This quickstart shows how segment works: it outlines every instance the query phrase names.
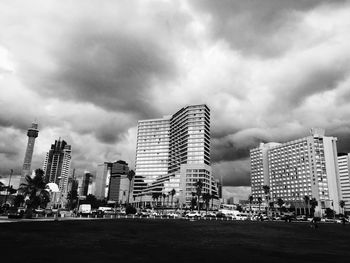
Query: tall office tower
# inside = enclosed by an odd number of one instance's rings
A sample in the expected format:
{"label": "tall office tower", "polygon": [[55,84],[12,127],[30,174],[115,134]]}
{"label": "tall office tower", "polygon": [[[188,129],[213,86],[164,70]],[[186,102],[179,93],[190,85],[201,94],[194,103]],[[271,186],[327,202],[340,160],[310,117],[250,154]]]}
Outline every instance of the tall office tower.
{"label": "tall office tower", "polygon": [[86,171],[84,173],[82,184],[82,188],[81,195],[83,196],[87,196],[88,194],[89,185],[91,181],[92,176],[90,172]]}
{"label": "tall office tower", "polygon": [[162,119],[142,120],[138,121],[137,147],[136,152],[136,171],[134,183],[133,195],[137,196],[149,185],[154,182],[158,178],[166,176],[168,174],[169,152],[170,122],[170,117],[168,116]]}
{"label": "tall office tower", "polygon": [[24,183],[25,181],[25,176],[31,174],[31,165],[33,152],[34,150],[35,140],[38,136],[38,124],[34,123],[32,123],[32,126],[27,130],[28,141],[25,155],[24,160],[22,171],[22,175],[21,178],[20,183]]}
{"label": "tall office tower", "polygon": [[289,142],[273,146],[266,146],[265,153],[263,144],[257,149],[251,150],[252,181],[252,189],[254,197],[260,196],[264,198],[262,189],[262,185],[270,185],[270,196],[272,201],[276,201],[280,198],[296,207],[305,208],[304,197],[308,196],[317,200],[319,204],[316,210],[321,213],[321,209],[330,208],[339,212],[339,181],[337,159],[337,149],[336,144],[337,138],[333,137],[328,137],[324,135],[324,130],[320,129],[312,129],[310,136]]}
{"label": "tall office tower", "polygon": [[129,195],[129,186],[130,182],[127,176],[129,171],[128,163],[124,161],[120,160],[112,164],[110,180],[109,184],[108,197],[108,201],[111,201],[119,203],[124,203],[128,201],[127,199]]}
{"label": "tall office tower", "polygon": [[97,199],[101,200],[107,198],[108,194],[109,184],[111,174],[112,164],[111,162],[105,162],[103,163],[98,165],[96,173],[95,185],[94,194]]}
{"label": "tall office tower", "polygon": [[59,140],[55,140],[55,143],[51,145],[51,148],[47,154],[43,165],[43,169],[45,173],[45,179],[47,183],[51,182],[56,183],[59,187],[62,196],[66,196],[67,194],[68,178],[70,174],[71,158],[71,145],[68,145],[63,139],[62,142],[59,138]]}
{"label": "tall office tower", "polygon": [[345,213],[350,211],[350,154],[348,153],[339,153],[338,156],[339,177],[340,182],[341,198],[345,203],[344,209]]}
{"label": "tall office tower", "polygon": [[171,116],[166,116],[160,119],[142,120],[138,122],[138,130],[136,156],[136,170],[133,196],[139,198],[143,202],[151,200],[152,193],[157,192],[168,194],[168,190],[173,189],[177,192],[178,201],[184,204],[189,204],[192,198],[192,194],[195,190],[195,184],[198,180],[202,180],[203,184],[203,192],[207,192],[213,194],[218,194],[217,185],[211,174],[210,159],[210,109],[205,105],[194,105],[183,108]]}

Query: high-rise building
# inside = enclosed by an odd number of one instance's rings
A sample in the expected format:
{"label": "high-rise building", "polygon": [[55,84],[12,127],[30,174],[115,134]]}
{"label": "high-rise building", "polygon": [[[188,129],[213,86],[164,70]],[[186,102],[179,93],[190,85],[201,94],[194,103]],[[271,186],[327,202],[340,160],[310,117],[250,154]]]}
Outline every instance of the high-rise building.
{"label": "high-rise building", "polygon": [[25,176],[27,175],[31,175],[31,165],[34,148],[35,142],[35,140],[38,136],[38,124],[36,123],[32,123],[32,126],[28,129],[27,133],[28,139],[26,151],[22,170],[22,174],[20,182],[21,183],[25,182]]}
{"label": "high-rise building", "polygon": [[112,164],[111,162],[105,162],[103,163],[98,165],[96,173],[94,194],[96,198],[101,200],[107,198],[108,194],[109,184],[111,174]]}
{"label": "high-rise building", "polygon": [[83,178],[82,184],[81,195],[83,196],[87,196],[88,194],[89,185],[91,181],[92,175],[90,172],[86,171],[85,172]]}
{"label": "high-rise building", "polygon": [[171,116],[165,116],[159,119],[141,120],[138,123],[137,147],[136,152],[136,166],[133,197],[134,196],[136,202],[152,202],[152,193],[156,192],[166,194],[173,189],[176,191],[177,201],[187,205],[191,202],[193,192],[195,192],[195,183],[200,180],[203,182],[202,193],[218,194],[217,184],[213,178],[210,165],[210,109],[205,105],[191,105],[183,108]]}
{"label": "high-rise building", "polygon": [[255,200],[259,197],[265,198],[262,186],[267,184],[270,188],[270,195],[271,201],[277,201],[278,197],[286,202],[300,208],[305,207],[304,197],[315,198],[318,202],[317,212],[321,212],[321,209],[330,208],[339,213],[339,180],[337,160],[337,149],[336,144],[337,138],[325,136],[323,129],[311,129],[311,136],[280,144],[276,143],[262,144],[257,148],[250,151],[251,161],[251,176],[252,194]]}
{"label": "high-rise building", "polygon": [[47,152],[45,160],[43,165],[43,169],[45,173],[45,179],[47,183],[56,183],[59,187],[61,196],[66,196],[68,187],[68,178],[70,174],[71,162],[71,145],[68,145],[63,139],[62,142],[59,138],[59,140],[55,140],[55,143],[51,145],[51,149]]}
{"label": "high-rise building", "polygon": [[99,165],[98,166],[96,174],[95,187],[95,195],[97,199],[106,199],[109,201],[120,203],[125,203],[127,199],[129,188],[129,180],[127,177],[129,170],[128,164],[124,161],[120,160],[115,162],[105,162]]}
{"label": "high-rise building", "polygon": [[349,212],[350,210],[350,154],[348,153],[340,153],[339,152],[338,157],[339,176],[340,184],[341,200],[345,201],[344,212]]}
{"label": "high-rise building", "polygon": [[124,203],[128,201],[127,199],[129,196],[129,184],[131,183],[129,179],[128,178],[129,169],[128,165],[129,164],[124,161],[120,160],[112,164],[110,180],[109,185],[108,197],[108,201],[111,201],[119,203]]}

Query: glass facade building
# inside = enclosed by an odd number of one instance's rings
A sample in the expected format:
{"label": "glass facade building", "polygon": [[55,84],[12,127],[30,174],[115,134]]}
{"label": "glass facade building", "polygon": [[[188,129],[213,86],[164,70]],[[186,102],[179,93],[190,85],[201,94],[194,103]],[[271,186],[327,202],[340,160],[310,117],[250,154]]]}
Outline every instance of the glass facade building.
{"label": "glass facade building", "polygon": [[[154,192],[167,193],[173,189],[175,189],[178,202],[181,194],[183,202],[187,201],[186,195],[188,191],[193,191],[193,186],[196,181],[201,180],[204,182],[203,192],[208,192],[217,194],[217,188],[212,177],[210,163],[210,109],[205,105],[191,105],[183,108],[171,116],[166,116],[160,119],[142,120],[138,121],[138,127],[136,157],[136,167],[133,194],[134,198],[143,197],[143,201],[149,200]],[[200,176],[197,172],[193,175],[192,170],[201,171]],[[185,179],[188,174],[189,178]]]}

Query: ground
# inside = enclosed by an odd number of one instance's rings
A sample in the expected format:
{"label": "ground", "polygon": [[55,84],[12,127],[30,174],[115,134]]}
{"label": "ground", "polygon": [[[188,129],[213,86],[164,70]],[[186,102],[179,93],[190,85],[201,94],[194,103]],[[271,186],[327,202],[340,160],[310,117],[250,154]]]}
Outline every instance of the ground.
{"label": "ground", "polygon": [[350,225],[343,226],[339,224],[322,224],[316,229],[310,227],[308,223],[262,222],[238,222],[173,220],[149,219],[114,219],[112,220],[92,220],[45,222],[28,222],[4,223],[0,224],[0,240],[1,262],[107,262],[261,262],[280,262],[345,262],[346,258],[350,259]]}

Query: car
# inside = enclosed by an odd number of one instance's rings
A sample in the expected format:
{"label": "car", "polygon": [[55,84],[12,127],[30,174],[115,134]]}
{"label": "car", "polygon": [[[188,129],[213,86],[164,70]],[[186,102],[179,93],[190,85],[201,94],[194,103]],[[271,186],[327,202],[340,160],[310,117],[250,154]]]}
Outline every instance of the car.
{"label": "car", "polygon": [[44,213],[45,213],[46,216],[52,216],[53,214],[53,210],[51,209],[45,209]]}
{"label": "car", "polygon": [[348,223],[349,221],[349,219],[342,217],[337,219],[336,218],[336,223]]}
{"label": "car", "polygon": [[222,213],[223,212],[218,212],[216,215],[217,218],[226,218],[226,214]]}
{"label": "car", "polygon": [[296,221],[307,221],[307,217],[304,215],[300,215],[296,216]]}
{"label": "car", "polygon": [[40,216],[44,216],[45,214],[45,209],[39,208],[37,209],[36,210],[35,208],[34,213],[39,216],[40,214]]}
{"label": "car", "polygon": [[171,213],[167,214],[169,218],[179,218],[180,217],[178,213]]}
{"label": "car", "polygon": [[24,217],[24,213],[26,211],[22,208],[14,207],[10,207],[7,212],[8,219],[9,218],[22,218]]}
{"label": "car", "polygon": [[236,216],[235,214],[235,219],[238,220],[243,221],[248,220],[248,215],[244,214],[237,214]]}
{"label": "car", "polygon": [[195,211],[193,211],[189,212],[187,215],[186,213],[186,217],[191,219],[194,218],[196,219],[201,218],[201,214],[199,212]]}

